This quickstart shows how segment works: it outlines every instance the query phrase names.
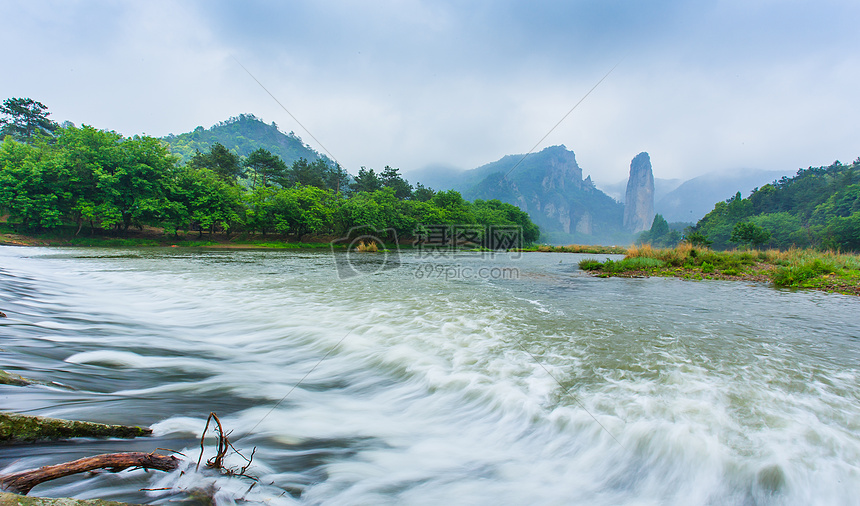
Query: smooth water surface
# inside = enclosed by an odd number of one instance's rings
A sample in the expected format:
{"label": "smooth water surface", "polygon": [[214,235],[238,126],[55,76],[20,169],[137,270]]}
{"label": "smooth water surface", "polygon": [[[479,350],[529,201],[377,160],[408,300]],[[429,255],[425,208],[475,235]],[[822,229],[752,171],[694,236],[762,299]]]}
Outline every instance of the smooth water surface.
{"label": "smooth water surface", "polygon": [[[0,472],[11,472],[104,452],[173,449],[197,461],[200,434],[210,411],[217,412],[237,449],[255,457],[249,471],[260,483],[186,469],[184,474],[136,471],[69,478],[39,485],[30,495],[99,497],[135,502],[167,503],[183,497],[179,491],[215,485],[220,504],[245,500],[281,504],[676,504],[680,505],[857,504],[860,486],[860,300],[847,296],[778,290],[761,284],[663,279],[596,279],[575,268],[582,255],[542,253],[424,257],[405,251],[399,258],[313,251],[197,251],[161,249],[48,249],[0,247],[0,307],[9,317],[0,321],[0,368],[59,385],[0,386],[0,409],[64,418],[152,426],[156,437],[132,440],[90,440],[0,448]],[[233,454],[228,463],[240,467],[245,461]]]}

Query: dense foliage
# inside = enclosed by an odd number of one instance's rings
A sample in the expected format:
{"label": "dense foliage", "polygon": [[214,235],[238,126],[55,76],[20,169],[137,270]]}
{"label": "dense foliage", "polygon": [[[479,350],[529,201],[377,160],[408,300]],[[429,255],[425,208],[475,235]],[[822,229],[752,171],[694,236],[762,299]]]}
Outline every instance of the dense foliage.
{"label": "dense foliage", "polygon": [[188,161],[198,153],[208,152],[217,143],[223,145],[232,153],[244,157],[261,148],[267,149],[279,157],[288,165],[302,158],[309,160],[323,159],[327,162],[332,162],[304,143],[301,138],[292,132],[285,134],[280,131],[275,123],[268,124],[251,114],[243,114],[219,123],[208,129],[199,126],[191,132],[167,136],[163,139],[170,145],[171,152],[179,156],[181,161]]}
{"label": "dense foliage", "polygon": [[663,217],[661,214],[656,214],[653,220],[651,228],[649,230],[641,232],[636,241],[636,244],[649,244],[655,247],[674,247],[682,240],[682,236],[677,227],[673,228]]}
{"label": "dense foliage", "polygon": [[786,177],[754,190],[748,198],[742,198],[740,192],[726,202],[719,202],[690,232],[706,237],[718,250],[738,245],[787,249],[793,246],[860,251],[860,166],[860,159],[849,165],[844,165],[837,161],[830,166],[802,169],[792,178]]}
{"label": "dense foliage", "polygon": [[456,191],[438,192],[422,187],[415,189],[393,168],[387,167],[379,174],[364,168],[354,180],[341,167],[318,158],[310,162],[301,157],[289,166],[278,156],[261,147],[240,158],[219,143],[181,163],[164,141],[143,135],[126,138],[116,132],[69,125],[29,136],[23,143],[8,134],[0,145],[0,214],[9,214],[9,222],[24,230],[47,230],[74,223],[76,232],[106,230],[122,233],[132,227],[157,227],[175,235],[178,231],[271,233],[286,234],[299,238],[308,235],[340,236],[357,227],[368,232],[380,231],[389,238],[414,236],[430,225],[463,225],[521,227],[525,244],[538,240],[539,231],[526,214],[515,206],[495,200],[467,202]]}
{"label": "dense foliage", "polygon": [[19,140],[27,141],[38,135],[49,134],[57,129],[58,125],[48,118],[47,106],[28,98],[8,98],[0,106],[0,112],[4,117],[0,119],[0,139],[10,136]]}

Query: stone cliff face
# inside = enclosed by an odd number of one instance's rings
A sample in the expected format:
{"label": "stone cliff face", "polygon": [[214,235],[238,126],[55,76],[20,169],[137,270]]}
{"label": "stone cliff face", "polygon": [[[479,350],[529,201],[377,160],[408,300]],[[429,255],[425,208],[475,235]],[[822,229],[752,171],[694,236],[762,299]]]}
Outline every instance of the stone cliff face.
{"label": "stone cliff face", "polygon": [[521,155],[510,155],[474,170],[475,183],[465,185],[461,191],[467,200],[484,199],[496,199],[516,205],[529,214],[532,220],[541,228],[544,240],[568,244],[578,240],[591,242],[616,243],[614,239],[607,239],[610,235],[620,233],[623,210],[622,205],[604,194],[595,187],[590,177],[583,179],[583,170],[579,167],[574,154],[562,145],[549,147],[525,157]]}
{"label": "stone cliff face", "polygon": [[632,159],[626,193],[623,221],[623,225],[626,230],[635,233],[650,229],[655,214],[654,207],[654,181],[650,158],[647,152],[642,152]]}

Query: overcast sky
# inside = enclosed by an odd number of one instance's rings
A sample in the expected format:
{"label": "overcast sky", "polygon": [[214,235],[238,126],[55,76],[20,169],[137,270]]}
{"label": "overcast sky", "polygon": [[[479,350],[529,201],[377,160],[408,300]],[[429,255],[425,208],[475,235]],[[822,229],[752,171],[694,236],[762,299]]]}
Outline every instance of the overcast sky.
{"label": "overcast sky", "polygon": [[[581,168],[599,183],[626,179],[631,158],[643,150],[650,153],[656,178],[689,178],[709,171],[744,168],[784,170],[852,161],[860,155],[860,35],[860,1],[735,0],[702,2],[689,0],[443,1],[165,1],[0,1],[0,44],[3,48],[0,98],[29,97],[47,104],[53,119],[115,130],[125,135],[181,133],[247,112],[299,135],[317,151],[328,152],[354,174],[361,165],[378,169],[388,164],[409,171],[434,165],[468,169],[532,148],[610,69],[616,68],[537,148],[563,144],[575,152]],[[244,65],[308,130],[317,142],[236,63]]]}

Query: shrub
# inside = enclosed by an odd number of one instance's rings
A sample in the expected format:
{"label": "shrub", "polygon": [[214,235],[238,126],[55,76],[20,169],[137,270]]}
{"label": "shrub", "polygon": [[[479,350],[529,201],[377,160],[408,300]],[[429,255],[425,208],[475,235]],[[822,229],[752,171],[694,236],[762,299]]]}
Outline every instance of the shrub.
{"label": "shrub", "polygon": [[713,264],[712,264],[708,262],[703,262],[701,268],[703,273],[713,273],[715,269],[714,268]]}
{"label": "shrub", "polygon": [[836,272],[839,268],[832,262],[817,258],[810,260],[806,260],[794,265],[780,267],[776,272],[773,279],[776,286],[791,287],[801,286],[805,282],[822,275]]}
{"label": "shrub", "polygon": [[666,265],[666,262],[655,258],[643,257],[636,257],[634,258],[628,258],[616,263],[616,267],[621,271],[628,270],[642,270],[647,269],[660,268]]}
{"label": "shrub", "polygon": [[587,258],[580,261],[578,265],[581,270],[591,271],[595,271],[599,270],[603,267],[602,263],[596,260],[591,258]]}

